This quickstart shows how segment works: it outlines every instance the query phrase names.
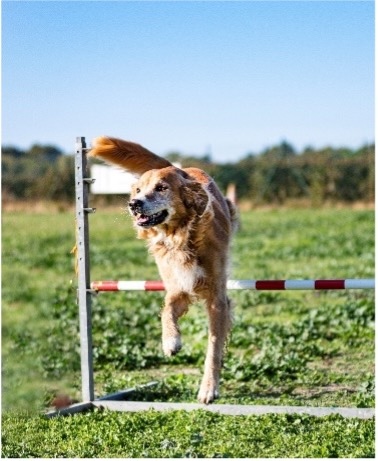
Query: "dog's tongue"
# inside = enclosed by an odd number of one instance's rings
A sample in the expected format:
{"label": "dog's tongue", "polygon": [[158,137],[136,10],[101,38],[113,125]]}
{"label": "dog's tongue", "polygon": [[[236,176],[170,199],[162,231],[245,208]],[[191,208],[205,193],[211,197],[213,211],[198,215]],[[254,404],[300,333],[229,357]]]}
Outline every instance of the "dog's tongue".
{"label": "dog's tongue", "polygon": [[143,215],[142,213],[138,219],[138,223],[144,223],[148,221],[149,220],[149,216]]}
{"label": "dog's tongue", "polygon": [[138,218],[137,221],[137,225],[145,227],[151,227],[163,223],[165,219],[168,215],[168,210],[164,210],[150,215],[141,214]]}

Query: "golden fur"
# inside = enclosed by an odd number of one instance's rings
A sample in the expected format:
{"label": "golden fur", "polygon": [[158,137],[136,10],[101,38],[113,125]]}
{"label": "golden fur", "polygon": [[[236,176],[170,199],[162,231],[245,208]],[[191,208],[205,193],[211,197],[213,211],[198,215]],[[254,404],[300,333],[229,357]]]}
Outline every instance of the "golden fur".
{"label": "golden fur", "polygon": [[129,206],[139,238],[147,240],[150,252],[154,256],[166,290],[165,304],[162,313],[162,343],[164,353],[169,356],[176,354],[181,348],[181,341],[178,319],[187,312],[190,303],[196,299],[205,300],[209,321],[209,335],[204,374],[198,396],[200,402],[208,404],[219,396],[219,379],[225,342],[231,327],[231,308],[226,289],[229,246],[232,232],[236,225],[236,214],[233,205],[223,197],[214,181],[203,171],[196,168],[178,169],[166,160],[150,152],[138,144],[109,137],[101,137],[96,139],[90,155],[101,158],[107,162],[118,165],[139,177],[132,189]]}

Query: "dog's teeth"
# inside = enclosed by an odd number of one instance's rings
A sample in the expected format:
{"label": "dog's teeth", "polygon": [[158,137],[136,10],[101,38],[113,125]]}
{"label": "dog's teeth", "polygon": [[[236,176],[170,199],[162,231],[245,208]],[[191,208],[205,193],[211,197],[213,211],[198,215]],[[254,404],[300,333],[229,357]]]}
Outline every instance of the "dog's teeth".
{"label": "dog's teeth", "polygon": [[144,214],[140,214],[138,218],[137,219],[137,224],[145,227],[150,226],[150,227],[161,223],[169,213],[165,210],[161,211],[159,211],[153,214],[149,215]]}

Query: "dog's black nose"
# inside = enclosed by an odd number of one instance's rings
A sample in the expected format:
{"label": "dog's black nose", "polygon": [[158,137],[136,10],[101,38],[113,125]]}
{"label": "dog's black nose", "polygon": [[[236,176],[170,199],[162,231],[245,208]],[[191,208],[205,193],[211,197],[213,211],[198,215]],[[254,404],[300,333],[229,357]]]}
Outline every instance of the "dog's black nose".
{"label": "dog's black nose", "polygon": [[132,212],[142,213],[142,209],[143,203],[142,201],[137,199],[134,199],[129,202],[129,207]]}

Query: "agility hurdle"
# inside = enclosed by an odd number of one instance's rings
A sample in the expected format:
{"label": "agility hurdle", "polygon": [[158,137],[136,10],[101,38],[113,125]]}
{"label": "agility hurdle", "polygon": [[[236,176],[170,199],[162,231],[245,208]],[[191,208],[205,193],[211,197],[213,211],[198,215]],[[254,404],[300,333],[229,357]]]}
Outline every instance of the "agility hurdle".
{"label": "agility hurdle", "polygon": [[[336,279],[334,280],[227,280],[227,290],[245,290],[245,289],[261,291],[290,290],[337,290],[360,289],[375,289],[375,279]],[[91,283],[91,290],[95,292],[134,291],[165,291],[164,283],[161,281],[95,281]]]}
{"label": "agility hurdle", "polygon": [[[88,207],[89,185],[96,181],[87,175],[87,159],[86,154],[89,150],[84,137],[77,137],[75,145],[75,182],[76,204],[76,243],[78,282],[77,299],[79,310],[82,402],[68,407],[47,413],[47,417],[72,414],[96,408],[106,408],[110,410],[135,412],[153,409],[160,411],[183,410],[190,411],[200,409],[230,415],[259,415],[271,413],[287,413],[308,414],[316,416],[324,416],[335,413],[345,417],[372,418],[376,411],[372,408],[339,408],[284,406],[239,405],[215,404],[206,405],[202,404],[159,402],[148,402],[124,401],[136,391],[159,384],[155,381],[134,388],[122,390],[118,392],[101,397],[95,398],[92,345],[91,312],[91,299],[93,295],[99,292],[139,290],[137,291],[164,291],[164,284],[160,281],[90,281],[89,236],[88,215],[95,212],[95,208]],[[232,290],[250,289],[255,290],[336,290],[359,289],[374,289],[375,285],[374,279],[338,279],[334,280],[228,280],[227,289]]]}

